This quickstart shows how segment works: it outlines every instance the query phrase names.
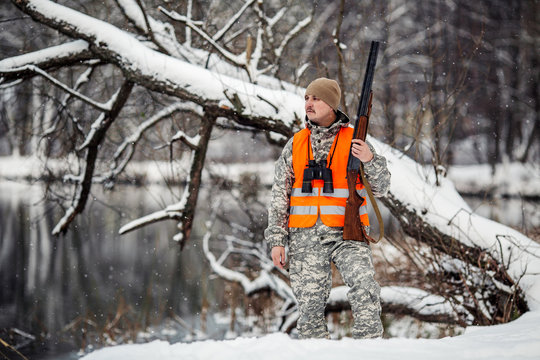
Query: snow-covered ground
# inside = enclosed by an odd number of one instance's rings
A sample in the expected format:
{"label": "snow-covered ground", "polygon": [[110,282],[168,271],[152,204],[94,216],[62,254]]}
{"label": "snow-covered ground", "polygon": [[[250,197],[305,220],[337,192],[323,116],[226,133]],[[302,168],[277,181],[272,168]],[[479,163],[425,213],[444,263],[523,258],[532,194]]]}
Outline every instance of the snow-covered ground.
{"label": "snow-covered ground", "polygon": [[435,340],[425,339],[391,339],[357,340],[346,338],[338,341],[332,340],[295,340],[284,334],[272,334],[257,338],[239,338],[232,340],[217,341],[211,340],[189,343],[170,344],[164,341],[156,341],[142,345],[123,345],[99,350],[83,357],[82,360],[116,360],[120,359],[139,360],[158,359],[162,360],[175,359],[206,360],[210,359],[231,360],[279,360],[296,359],[322,360],[337,359],[343,360],[352,359],[402,360],[463,359],[487,360],[506,359],[518,360],[523,359],[540,359],[540,312],[529,312],[510,324],[487,327],[468,327],[464,335]]}
{"label": "snow-covered ground", "polygon": [[537,164],[525,164],[517,162],[498,164],[493,174],[491,166],[487,164],[449,167],[448,177],[454,182],[456,187],[461,193],[472,194],[478,194],[486,191],[494,195],[521,196],[525,196],[536,197],[540,196],[540,166]]}

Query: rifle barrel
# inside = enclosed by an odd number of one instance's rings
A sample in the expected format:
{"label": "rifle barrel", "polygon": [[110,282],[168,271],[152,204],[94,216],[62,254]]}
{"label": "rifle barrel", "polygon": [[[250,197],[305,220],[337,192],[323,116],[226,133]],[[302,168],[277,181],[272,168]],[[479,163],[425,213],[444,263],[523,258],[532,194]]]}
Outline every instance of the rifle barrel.
{"label": "rifle barrel", "polygon": [[373,80],[374,76],[374,72],[378,54],[379,42],[372,40],[365,74],[362,89],[356,121],[361,116],[367,116],[368,112],[369,101]]}
{"label": "rifle barrel", "polygon": [[[379,42],[375,41],[372,41],[368,58],[359,104],[358,111],[355,120],[355,126],[353,136],[353,138],[359,138],[360,127],[365,127],[363,133],[367,134],[367,129],[368,123],[365,121],[360,121],[361,117],[367,118],[369,114],[371,91],[373,81],[379,46]],[[353,156],[350,150],[348,160],[347,171],[358,170],[361,164],[359,159]]]}

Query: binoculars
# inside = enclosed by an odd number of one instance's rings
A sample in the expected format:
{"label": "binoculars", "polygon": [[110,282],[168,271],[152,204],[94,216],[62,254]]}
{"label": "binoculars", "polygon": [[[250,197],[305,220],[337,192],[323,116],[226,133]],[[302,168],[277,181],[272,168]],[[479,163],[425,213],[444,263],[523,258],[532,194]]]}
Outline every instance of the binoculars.
{"label": "binoculars", "polygon": [[326,166],[326,159],[324,159],[318,162],[314,160],[308,160],[308,167],[304,171],[302,185],[302,193],[312,193],[312,180],[324,180],[323,192],[328,193],[333,193],[334,191],[333,185],[332,170]]}

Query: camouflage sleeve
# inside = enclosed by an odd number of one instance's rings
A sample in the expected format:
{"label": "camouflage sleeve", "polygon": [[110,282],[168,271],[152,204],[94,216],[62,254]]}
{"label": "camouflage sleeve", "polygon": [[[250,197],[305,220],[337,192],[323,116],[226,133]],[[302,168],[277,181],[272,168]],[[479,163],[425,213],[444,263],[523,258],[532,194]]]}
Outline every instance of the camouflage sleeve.
{"label": "camouflage sleeve", "polygon": [[390,181],[391,175],[387,167],[387,163],[386,158],[376,153],[374,148],[369,142],[367,143],[374,156],[371,161],[364,163],[365,174],[371,186],[372,192],[375,197],[382,197],[386,195],[389,189],[390,185]]}
{"label": "camouflage sleeve", "polygon": [[275,164],[274,180],[271,193],[271,200],[268,217],[268,226],[264,232],[265,238],[271,247],[280,246],[285,246],[288,238],[289,232],[288,228],[290,195],[294,181],[294,173],[292,163],[292,137],[285,146],[280,157],[278,159]]}

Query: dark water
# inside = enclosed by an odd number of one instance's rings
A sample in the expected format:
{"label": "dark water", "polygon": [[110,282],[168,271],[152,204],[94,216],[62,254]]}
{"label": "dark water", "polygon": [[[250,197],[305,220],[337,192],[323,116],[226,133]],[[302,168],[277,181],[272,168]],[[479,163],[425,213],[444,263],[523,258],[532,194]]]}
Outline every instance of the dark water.
{"label": "dark water", "polygon": [[[61,216],[60,212],[49,210],[51,205],[41,201],[42,187],[34,186],[0,183],[0,320],[1,338],[8,341],[8,329],[21,330],[35,337],[30,346],[22,349],[33,359],[44,358],[77,358],[72,354],[61,357],[66,351],[89,345],[137,340],[135,333],[150,326],[157,330],[147,336],[178,341],[192,335],[190,330],[201,328],[199,315],[202,309],[203,293],[211,311],[218,311],[224,301],[222,282],[208,280],[209,271],[200,247],[200,226],[194,230],[192,241],[182,252],[176,242],[170,240],[175,233],[176,223],[172,221],[155,224],[122,236],[117,234],[119,228],[130,220],[150,213],[173,199],[165,198],[169,192],[161,191],[151,196],[148,191],[131,187],[100,195],[103,202],[91,200],[83,216],[79,217],[66,235],[56,238],[50,235],[52,229]],[[212,325],[210,316],[207,331],[209,338],[222,336],[219,329]],[[173,316],[181,319],[164,330],[161,324],[164,318]],[[11,331],[12,340],[23,344],[28,339]],[[134,333],[131,340],[120,334],[121,330]]]}
{"label": "dark water", "polygon": [[[229,324],[217,322],[212,315],[229,308],[232,299],[226,284],[218,278],[212,276],[202,251],[201,239],[206,230],[204,224],[212,202],[202,194],[191,241],[184,251],[180,251],[178,244],[171,240],[177,229],[174,221],[157,223],[122,236],[118,236],[118,229],[129,221],[148,214],[174,201],[167,189],[157,187],[150,189],[131,187],[121,187],[112,192],[96,194],[96,199],[90,201],[83,216],[79,216],[66,235],[56,238],[49,234],[62,215],[59,210],[51,210],[52,204],[40,200],[44,191],[41,185],[24,185],[0,181],[0,338],[22,345],[21,351],[31,359],[77,359],[77,349],[89,349],[107,344],[143,341],[159,338],[175,342],[197,339],[197,331],[203,331],[208,338],[223,338]],[[484,216],[495,218],[504,223],[523,229],[539,226],[537,204],[511,200],[496,202],[469,198],[471,206]],[[382,208],[385,221],[385,233],[390,234],[397,232],[395,223]],[[240,216],[223,204],[223,213],[228,216]],[[33,340],[13,332],[19,330],[32,335]]]}

